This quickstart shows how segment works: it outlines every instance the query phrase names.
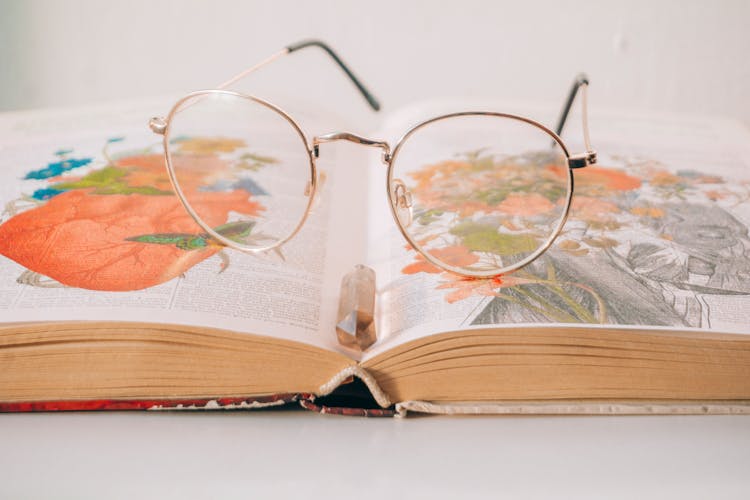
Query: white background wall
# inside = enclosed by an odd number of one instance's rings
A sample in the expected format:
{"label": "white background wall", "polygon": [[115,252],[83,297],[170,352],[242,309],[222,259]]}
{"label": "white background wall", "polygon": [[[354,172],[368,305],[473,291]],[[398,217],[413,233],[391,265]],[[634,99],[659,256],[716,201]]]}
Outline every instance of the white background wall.
{"label": "white background wall", "polygon": [[[750,125],[750,1],[499,1],[403,2],[387,0],[362,2],[332,1],[301,2],[219,1],[28,1],[0,0],[0,110],[79,104],[185,92],[211,86],[291,42],[308,37],[320,37],[338,49],[390,109],[421,98],[466,96],[551,102],[560,100],[572,77],[582,69],[592,77],[592,106],[705,113],[733,116]],[[347,83],[319,52],[311,51],[283,61],[245,86],[259,95],[296,92],[358,114],[365,109]]]}

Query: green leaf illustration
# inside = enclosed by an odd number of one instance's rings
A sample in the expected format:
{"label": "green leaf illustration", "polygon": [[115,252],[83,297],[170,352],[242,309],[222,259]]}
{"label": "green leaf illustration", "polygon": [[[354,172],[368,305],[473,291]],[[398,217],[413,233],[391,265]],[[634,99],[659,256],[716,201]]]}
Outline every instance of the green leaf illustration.
{"label": "green leaf illustration", "polygon": [[[173,245],[183,250],[192,250],[205,248],[209,245],[211,238],[207,233],[196,234],[182,233],[155,233],[126,238],[127,241],[166,245]],[[241,243],[249,236],[255,223],[254,221],[235,221],[216,227],[215,231],[221,235],[228,238]]]}
{"label": "green leaf illustration", "polygon": [[101,195],[120,194],[166,195],[173,195],[172,191],[166,191],[160,190],[151,186],[129,186],[126,181],[127,170],[113,166],[109,166],[90,173],[78,180],[58,183],[53,185],[52,188],[62,191],[76,189],[89,189],[94,188],[93,193]]}
{"label": "green leaf illustration", "polygon": [[450,230],[450,233],[460,237],[463,245],[473,251],[492,253],[502,256],[506,256],[532,252],[540,246],[537,241],[533,236],[526,234],[518,234],[500,233],[495,226],[471,221],[466,221],[459,224]]}

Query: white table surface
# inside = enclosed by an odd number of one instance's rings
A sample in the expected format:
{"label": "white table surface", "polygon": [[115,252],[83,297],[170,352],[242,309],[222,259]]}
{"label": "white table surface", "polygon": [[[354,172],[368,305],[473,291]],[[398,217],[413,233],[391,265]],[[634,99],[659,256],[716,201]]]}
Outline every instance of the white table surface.
{"label": "white table surface", "polygon": [[325,415],[291,410],[253,412],[199,413],[108,412],[53,414],[0,414],[0,498],[222,498],[431,498],[750,498],[750,416],[528,417],[423,417],[403,419],[371,419]]}

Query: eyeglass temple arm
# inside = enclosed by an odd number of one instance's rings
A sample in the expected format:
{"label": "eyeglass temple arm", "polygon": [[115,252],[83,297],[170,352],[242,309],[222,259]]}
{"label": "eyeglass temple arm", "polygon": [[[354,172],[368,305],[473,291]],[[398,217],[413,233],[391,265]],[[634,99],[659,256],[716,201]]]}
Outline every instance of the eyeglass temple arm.
{"label": "eyeglass temple arm", "polygon": [[288,46],[252,67],[247,69],[231,78],[217,87],[217,89],[224,89],[228,87],[253,72],[283,56],[307,47],[318,47],[325,51],[339,66],[354,84],[375,112],[380,110],[380,103],[374,96],[361,82],[337,54],[328,45],[321,41],[317,40],[305,40]]}
{"label": "eyeglass temple arm", "polygon": [[576,97],[580,91],[581,96],[582,118],[582,124],[584,139],[585,153],[586,157],[583,166],[596,162],[596,156],[590,142],[587,104],[589,80],[587,74],[581,73],[576,78],[571,86],[567,99],[562,109],[554,132],[559,136],[561,135]]}

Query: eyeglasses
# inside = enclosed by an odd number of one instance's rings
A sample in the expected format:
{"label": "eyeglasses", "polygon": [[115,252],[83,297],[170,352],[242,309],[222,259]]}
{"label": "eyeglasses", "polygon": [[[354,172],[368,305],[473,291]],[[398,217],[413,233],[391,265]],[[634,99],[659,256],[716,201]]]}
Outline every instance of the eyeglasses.
{"label": "eyeglasses", "polygon": [[[535,120],[512,114],[487,111],[466,111],[442,115],[419,123],[407,131],[392,148],[388,143],[342,131],[308,138],[291,115],[265,100],[226,89],[244,77],[284,55],[309,47],[320,47],[339,65],[375,112],[381,107],[376,99],[330,47],[320,41],[310,40],[291,45],[213,89],[194,92],[179,100],[165,118],[155,117],[148,122],[152,131],[163,136],[167,170],[177,196],[198,225],[219,243],[245,252],[262,252],[277,249],[296,235],[309,215],[318,185],[316,163],[322,144],[342,140],[379,148],[387,170],[387,194],[393,218],[407,242],[429,262],[445,270],[464,276],[483,278],[507,274],[530,263],[547,250],[561,231],[570,209],[573,192],[573,170],[596,163],[596,153],[590,146],[587,118],[587,76],[579,75],[572,85],[554,131]],[[584,153],[571,154],[560,137],[574,100],[581,91]]]}

